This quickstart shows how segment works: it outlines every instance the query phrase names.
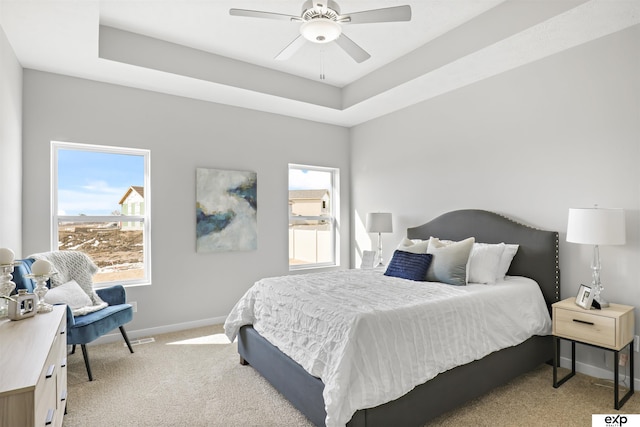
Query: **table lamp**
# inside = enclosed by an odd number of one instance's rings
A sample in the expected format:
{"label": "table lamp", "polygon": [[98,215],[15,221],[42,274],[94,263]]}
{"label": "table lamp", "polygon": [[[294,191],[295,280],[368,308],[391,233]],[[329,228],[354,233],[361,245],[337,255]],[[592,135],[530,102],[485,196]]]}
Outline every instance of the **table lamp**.
{"label": "table lamp", "polygon": [[610,305],[602,298],[601,293],[603,289],[600,279],[600,272],[601,268],[599,250],[599,245],[618,245],[625,244],[626,240],[625,235],[625,217],[623,209],[595,208],[570,208],[569,211],[566,242],[595,245],[591,264],[592,274],[592,285],[594,293],[594,300],[598,302],[602,308]]}

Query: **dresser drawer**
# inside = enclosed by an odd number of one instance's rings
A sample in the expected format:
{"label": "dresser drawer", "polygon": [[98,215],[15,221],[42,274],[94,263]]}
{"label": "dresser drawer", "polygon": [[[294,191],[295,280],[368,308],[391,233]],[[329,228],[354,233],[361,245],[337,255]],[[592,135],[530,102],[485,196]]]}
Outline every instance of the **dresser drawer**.
{"label": "dresser drawer", "polygon": [[60,368],[60,352],[58,346],[52,346],[37,383],[35,391],[35,426],[53,425],[56,414],[58,396],[58,376]]}
{"label": "dresser drawer", "polygon": [[[42,390],[40,396],[36,398],[35,409],[35,420],[34,427],[53,426],[57,416],[56,409],[56,386],[51,387],[49,386]],[[56,379],[56,374],[51,378]]]}
{"label": "dresser drawer", "polygon": [[55,425],[59,427],[62,423],[66,406],[67,388],[67,359],[66,322],[63,322],[60,327],[54,348],[57,347],[57,349],[51,351],[57,351],[58,374],[57,375],[57,393],[56,395],[57,401],[56,420]]}
{"label": "dresser drawer", "polygon": [[594,315],[587,311],[583,312],[564,310],[555,310],[555,330],[554,334],[564,337],[584,342],[606,347],[612,347],[616,345],[615,339],[616,335],[616,319]]}

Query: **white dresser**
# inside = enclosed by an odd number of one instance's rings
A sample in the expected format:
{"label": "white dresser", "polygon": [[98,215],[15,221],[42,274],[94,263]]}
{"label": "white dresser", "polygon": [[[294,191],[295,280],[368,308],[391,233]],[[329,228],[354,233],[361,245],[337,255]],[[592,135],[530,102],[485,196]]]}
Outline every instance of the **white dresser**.
{"label": "white dresser", "polygon": [[53,312],[41,314],[20,321],[11,321],[6,318],[0,319],[0,427],[33,426],[61,426],[65,410],[67,389],[66,346],[66,305],[54,306]]}

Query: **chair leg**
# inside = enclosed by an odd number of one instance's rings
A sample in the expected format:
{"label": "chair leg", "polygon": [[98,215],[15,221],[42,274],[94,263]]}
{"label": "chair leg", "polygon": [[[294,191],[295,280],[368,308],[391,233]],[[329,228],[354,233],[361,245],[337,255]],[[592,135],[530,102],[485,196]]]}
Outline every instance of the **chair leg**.
{"label": "chair leg", "polygon": [[71,354],[75,354],[76,346],[74,343],[72,346],[72,349]]}
{"label": "chair leg", "polygon": [[135,353],[134,352],[131,345],[125,330],[123,326],[120,326],[119,328],[122,335],[131,353]]}
{"label": "chair leg", "polygon": [[87,350],[85,344],[81,344],[81,347],[88,375],[89,381],[93,381],[93,378],[89,362]]}

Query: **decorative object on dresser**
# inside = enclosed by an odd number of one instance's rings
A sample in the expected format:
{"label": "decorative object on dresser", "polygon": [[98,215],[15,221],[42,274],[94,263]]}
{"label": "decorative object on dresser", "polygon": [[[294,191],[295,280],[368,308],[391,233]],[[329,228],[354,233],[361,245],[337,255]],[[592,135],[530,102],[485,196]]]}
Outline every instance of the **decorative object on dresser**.
{"label": "decorative object on dresser", "polygon": [[16,284],[12,281],[15,264],[16,266],[14,252],[8,248],[0,248],[0,319],[4,317],[8,314],[8,300],[7,298],[15,288]]}
{"label": "decorative object on dresser", "polygon": [[131,305],[126,303],[126,293],[124,287],[119,285],[93,290],[92,276],[99,270],[88,255],[78,251],[55,251],[35,254],[23,260],[17,268],[15,279],[17,288],[32,291],[36,287],[31,277],[35,276],[32,269],[38,260],[47,259],[57,274],[51,276],[51,288],[44,297],[54,304],[65,303],[67,323],[66,334],[66,343],[73,346],[71,355],[75,353],[75,345],[80,344],[82,350],[89,381],[93,381],[86,345],[116,328],[119,329],[130,352],[134,352],[131,346],[124,327],[133,317],[133,309]]}
{"label": "decorative object on dresser", "polygon": [[571,208],[569,211],[566,242],[594,245],[593,257],[591,262],[592,276],[592,286],[594,294],[594,300],[598,303],[600,307],[607,307],[608,303],[604,299],[601,294],[603,289],[600,278],[600,274],[601,266],[599,252],[599,245],[620,245],[625,244],[626,240],[625,235],[625,215],[623,209],[598,208],[597,206],[593,208]]}
{"label": "decorative object on dresser", "polygon": [[[552,305],[552,313],[554,344],[553,385],[556,389],[569,379],[574,376],[576,371],[575,346],[576,342],[614,352],[614,408],[619,410],[634,393],[634,382],[633,378],[634,366],[634,353],[631,347],[634,336],[634,307],[612,303],[600,310],[592,310],[586,311],[576,306],[573,298],[568,298]],[[629,347],[629,362],[631,377],[629,391],[619,400],[619,367],[620,353],[625,347]],[[571,340],[571,372],[558,381],[557,369],[559,365],[560,353],[560,339]]]}
{"label": "decorative object on dresser", "polygon": [[382,246],[381,233],[389,233],[393,232],[392,219],[392,213],[371,213],[367,214],[366,227],[367,232],[378,233],[378,262],[377,267],[382,267],[384,266],[382,254]]}
{"label": "decorative object on dresser", "polygon": [[63,422],[67,396],[66,339],[66,307],[57,305],[51,312],[38,315],[20,322],[13,322],[7,319],[0,320],[0,341],[7,350],[0,351],[0,423],[0,427],[33,426],[51,426],[60,427]]}
{"label": "decorative object on dresser", "polygon": [[52,270],[51,264],[49,261],[42,259],[37,259],[31,267],[32,274],[26,274],[25,277],[34,280],[37,284],[33,292],[38,297],[37,308],[37,313],[44,313],[52,311],[53,305],[46,302],[45,297],[48,291],[46,284],[54,273]]}
{"label": "decorative object on dresser", "polygon": [[8,317],[12,320],[22,320],[34,316],[37,312],[37,305],[38,299],[35,294],[29,293],[24,289],[19,289],[18,294],[9,299],[9,304]]}

